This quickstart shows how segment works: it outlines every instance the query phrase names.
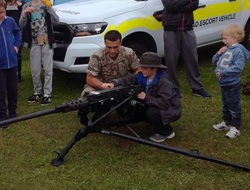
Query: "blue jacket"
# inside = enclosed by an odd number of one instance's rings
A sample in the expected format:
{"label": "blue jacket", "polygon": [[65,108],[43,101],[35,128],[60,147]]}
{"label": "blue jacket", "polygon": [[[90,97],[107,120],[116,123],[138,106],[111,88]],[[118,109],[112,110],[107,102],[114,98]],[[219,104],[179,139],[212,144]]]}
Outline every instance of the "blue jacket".
{"label": "blue jacket", "polygon": [[220,71],[222,77],[221,78],[221,79],[217,81],[219,82],[220,86],[225,86],[232,85],[236,84],[240,82],[240,77],[243,70],[246,62],[249,57],[250,57],[250,53],[243,45],[239,44],[236,44],[229,47],[228,48],[224,53],[220,55],[216,54],[213,56],[212,61],[213,64],[216,65],[215,72],[216,72]]}
{"label": "blue jacket", "polygon": [[17,66],[17,54],[14,48],[15,45],[18,48],[20,48],[22,41],[21,43],[22,37],[21,32],[14,19],[10,17],[6,16],[6,17],[0,25],[0,69],[9,69]]}

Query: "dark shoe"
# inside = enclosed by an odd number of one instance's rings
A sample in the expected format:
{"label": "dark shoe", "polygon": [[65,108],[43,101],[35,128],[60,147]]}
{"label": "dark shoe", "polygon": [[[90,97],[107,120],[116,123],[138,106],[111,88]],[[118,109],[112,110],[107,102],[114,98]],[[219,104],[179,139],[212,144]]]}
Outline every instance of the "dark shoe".
{"label": "dark shoe", "polygon": [[203,89],[198,89],[200,90],[192,90],[193,94],[193,95],[204,98],[209,98],[213,97],[209,94]]}
{"label": "dark shoe", "polygon": [[36,94],[34,94],[28,98],[28,103],[33,103],[37,101],[42,98],[42,95],[38,94],[34,93]]}
{"label": "dark shoe", "polygon": [[[9,125],[7,124],[3,124],[5,125],[0,125],[0,128],[6,129],[6,127],[7,129]],[[0,118],[0,122],[8,119],[5,115],[4,117],[2,117]]]}
{"label": "dark shoe", "polygon": [[41,106],[43,106],[48,105],[51,101],[51,97],[49,96],[44,96],[41,101]]}
{"label": "dark shoe", "polygon": [[14,111],[13,113],[9,113],[9,118],[12,119],[12,118],[16,118],[17,115]]}

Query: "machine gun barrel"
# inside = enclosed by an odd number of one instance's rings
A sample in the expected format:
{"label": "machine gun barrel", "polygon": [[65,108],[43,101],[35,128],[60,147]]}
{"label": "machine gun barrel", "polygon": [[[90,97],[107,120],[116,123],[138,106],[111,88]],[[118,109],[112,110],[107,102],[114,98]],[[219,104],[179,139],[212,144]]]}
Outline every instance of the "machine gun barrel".
{"label": "machine gun barrel", "polygon": [[87,107],[89,103],[86,98],[79,98],[78,100],[74,100],[67,103],[63,103],[63,104],[56,106],[53,108],[42,111],[40,111],[32,113],[14,118],[8,119],[0,122],[0,126],[8,124],[10,124],[26,120],[38,117],[55,113],[66,112],[73,111],[79,109],[83,107]]}

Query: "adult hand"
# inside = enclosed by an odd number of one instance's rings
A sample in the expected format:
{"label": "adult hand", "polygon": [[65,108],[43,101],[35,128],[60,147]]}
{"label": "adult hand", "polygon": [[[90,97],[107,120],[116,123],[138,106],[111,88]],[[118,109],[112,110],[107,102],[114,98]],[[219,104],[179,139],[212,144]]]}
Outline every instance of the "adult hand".
{"label": "adult hand", "polygon": [[114,88],[114,84],[112,83],[103,83],[101,86],[101,88],[105,89],[108,88]]}

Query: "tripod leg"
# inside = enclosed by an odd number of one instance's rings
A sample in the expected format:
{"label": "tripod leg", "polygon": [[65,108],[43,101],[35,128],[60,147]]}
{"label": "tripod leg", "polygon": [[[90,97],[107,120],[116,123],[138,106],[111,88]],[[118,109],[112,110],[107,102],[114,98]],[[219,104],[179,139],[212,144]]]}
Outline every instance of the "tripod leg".
{"label": "tripod leg", "polygon": [[[94,119],[92,116],[92,120],[88,122],[86,128],[80,128],[76,135],[74,137],[66,147],[59,153],[58,154],[57,158],[51,161],[52,166],[59,166],[63,161],[64,157],[69,151],[76,143],[78,141],[82,138],[87,136],[90,132],[99,132],[100,130],[100,129],[93,127],[98,124],[98,122],[102,120],[105,117],[122,105],[124,104],[131,99],[131,97],[126,99],[125,100],[116,106],[109,110],[105,110],[103,111],[107,113],[101,113],[96,115]],[[84,120],[84,123],[86,123],[87,121],[88,120]],[[84,112],[85,114],[88,112]]]}
{"label": "tripod leg", "polygon": [[59,166],[63,161],[64,156],[69,152],[69,151],[76,143],[77,142],[82,138],[86,137],[89,134],[90,130],[89,132],[89,127],[85,127],[87,128],[80,128],[77,133],[67,146],[59,153],[58,154],[57,158],[56,158],[51,162],[52,166]]}

